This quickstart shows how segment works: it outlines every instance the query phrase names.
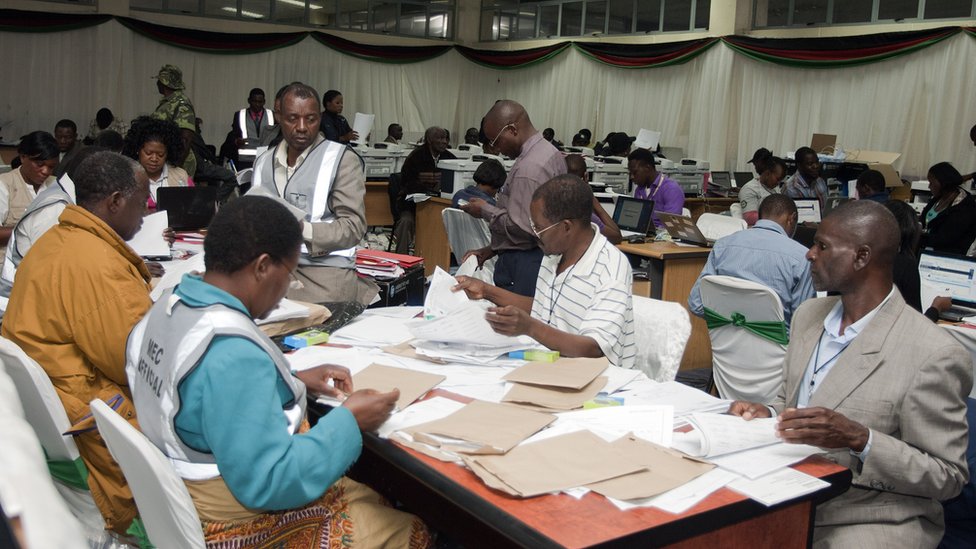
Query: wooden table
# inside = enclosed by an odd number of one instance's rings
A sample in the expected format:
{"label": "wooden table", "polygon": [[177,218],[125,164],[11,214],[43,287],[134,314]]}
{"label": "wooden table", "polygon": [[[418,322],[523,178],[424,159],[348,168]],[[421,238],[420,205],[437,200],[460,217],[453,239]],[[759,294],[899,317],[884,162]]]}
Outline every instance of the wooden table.
{"label": "wooden table", "polygon": [[738,198],[731,198],[711,197],[709,198],[701,197],[695,198],[686,198],[684,202],[684,207],[689,209],[692,218],[696,223],[702,213],[721,213],[729,210],[731,205],[739,202]]}
{"label": "wooden table", "polygon": [[366,191],[364,199],[367,226],[392,226],[394,222],[390,207],[390,203],[388,193],[388,181],[366,181]]}
{"label": "wooden table", "polygon": [[432,197],[417,204],[416,213],[415,255],[425,258],[425,276],[430,276],[438,266],[447,271],[450,267],[451,251],[441,212],[451,206],[451,200],[438,197]]}
{"label": "wooden table", "polygon": [[653,508],[620,511],[602,496],[591,493],[578,500],[563,494],[520,499],[490,489],[469,470],[455,464],[442,462],[371,434],[364,434],[363,453],[350,472],[350,477],[368,484],[389,499],[400,502],[434,528],[467,547],[531,547],[535,548],[611,546],[630,547],[751,547],[761,540],[761,546],[783,548],[808,547],[812,538],[812,523],[816,505],[842,493],[849,487],[852,475],[849,470],[819,457],[809,458],[794,468],[829,482],[831,486],[815,493],[768,508],[727,488],[719,490],[683,514],[675,515]]}
{"label": "wooden table", "polygon": [[[650,294],[645,297],[678,303],[687,309],[687,300],[697,278],[700,274],[710,251],[710,248],[681,246],[671,242],[652,242],[641,244],[633,244],[625,242],[618,245],[619,250],[627,254],[649,259],[648,276],[650,280]],[[691,314],[692,332],[681,361],[680,370],[703,368],[710,368],[712,364],[710,341],[704,320]]]}

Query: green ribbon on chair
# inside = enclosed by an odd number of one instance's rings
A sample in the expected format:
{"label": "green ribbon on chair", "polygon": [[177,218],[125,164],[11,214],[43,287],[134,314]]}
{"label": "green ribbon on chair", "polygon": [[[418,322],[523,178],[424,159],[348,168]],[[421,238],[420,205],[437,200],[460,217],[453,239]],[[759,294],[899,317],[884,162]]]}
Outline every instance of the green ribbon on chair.
{"label": "green ribbon on chair", "polygon": [[88,481],[88,474],[87,468],[80,457],[72,461],[47,460],[49,471],[52,477],[63,484],[67,485],[80,490],[89,491]]}
{"label": "green ribbon on chair", "polygon": [[155,546],[150,541],[143,522],[139,517],[134,518],[126,532],[129,535],[136,539],[140,548],[143,549],[155,549]]}
{"label": "green ribbon on chair", "polygon": [[704,316],[708,329],[714,329],[729,325],[733,325],[744,329],[758,336],[773,342],[783,345],[788,345],[789,338],[785,322],[765,321],[749,321],[741,313],[733,312],[730,319],[725,317],[705,306],[704,311]]}

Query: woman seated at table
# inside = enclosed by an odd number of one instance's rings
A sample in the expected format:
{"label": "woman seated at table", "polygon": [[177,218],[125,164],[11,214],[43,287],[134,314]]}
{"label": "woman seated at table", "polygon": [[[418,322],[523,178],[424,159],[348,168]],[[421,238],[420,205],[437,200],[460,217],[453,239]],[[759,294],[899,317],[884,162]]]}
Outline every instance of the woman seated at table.
{"label": "woman seated at table", "polygon": [[[229,547],[427,547],[431,541],[424,524],[414,516],[393,509],[372,489],[342,476],[359,456],[362,446],[361,430],[374,430],[388,418],[400,393],[363,390],[354,392],[349,371],[341,366],[324,365],[293,374],[286,359],[274,344],[251,320],[267,317],[289,289],[303,240],[301,226],[285,207],[266,197],[243,197],[222,207],[211,223],[204,243],[206,272],[203,276],[186,275],[172,293],[166,293],[129,334],[126,369],[142,431],[165,454],[186,484],[201,519],[206,541]],[[343,405],[332,410],[309,429],[305,417],[306,392],[346,397]]]}
{"label": "woman seated at table", "polygon": [[940,162],[929,169],[927,177],[932,194],[932,198],[923,210],[921,217],[923,232],[921,240],[921,247],[939,252],[965,254],[976,237],[976,199],[961,187],[963,180],[961,175],[949,162]]}
{"label": "woman seated at table", "polygon": [[142,116],[134,120],[125,137],[123,154],[137,160],[146,171],[150,181],[150,195],[147,206],[151,209],[156,209],[157,190],[163,186],[193,186],[193,181],[185,170],[168,162],[182,157],[184,145],[180,129],[175,123],[146,116]]}

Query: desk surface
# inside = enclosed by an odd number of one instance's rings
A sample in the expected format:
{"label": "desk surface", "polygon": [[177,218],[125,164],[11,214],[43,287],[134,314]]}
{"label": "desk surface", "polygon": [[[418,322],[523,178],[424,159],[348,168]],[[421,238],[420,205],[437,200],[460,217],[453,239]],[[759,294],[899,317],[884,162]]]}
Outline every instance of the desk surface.
{"label": "desk surface", "polygon": [[682,246],[672,242],[660,241],[656,241],[639,244],[635,244],[623,242],[617,246],[622,252],[649,258],[666,260],[669,259],[686,259],[703,257],[707,257],[711,249],[709,248],[694,246]]}
{"label": "desk surface", "polygon": [[373,435],[364,435],[364,451],[350,475],[369,484],[386,496],[400,501],[430,524],[468,547],[530,546],[535,547],[586,547],[609,543],[628,545],[655,546],[682,542],[726,527],[744,524],[744,535],[755,541],[758,535],[753,520],[766,518],[769,523],[762,526],[764,540],[800,540],[799,545],[806,545],[814,505],[844,492],[850,485],[851,471],[819,457],[810,458],[794,467],[829,482],[831,486],[819,492],[768,508],[727,488],[719,490],[683,514],[675,515],[653,508],[620,511],[602,496],[591,493],[578,500],[563,494],[520,499],[491,490],[469,470],[454,464],[442,462]]}

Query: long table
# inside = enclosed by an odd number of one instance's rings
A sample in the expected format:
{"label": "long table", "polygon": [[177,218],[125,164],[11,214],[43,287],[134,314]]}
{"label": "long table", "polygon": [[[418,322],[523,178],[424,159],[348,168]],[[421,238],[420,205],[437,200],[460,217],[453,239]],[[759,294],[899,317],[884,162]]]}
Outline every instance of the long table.
{"label": "long table", "polygon": [[[793,467],[829,482],[829,488],[768,508],[725,487],[684,513],[677,515],[651,508],[620,511],[602,496],[591,493],[578,500],[566,495],[549,495],[525,499],[515,498],[490,489],[470,471],[458,465],[442,462],[371,434],[364,434],[364,451],[350,473],[351,477],[366,483],[391,500],[400,502],[434,528],[467,547],[531,547],[535,548],[612,546],[617,547],[711,547],[752,546],[761,538],[763,547],[808,547],[812,538],[812,524],[816,505],[846,491],[853,477],[849,470],[820,457],[813,457]],[[445,391],[435,389],[434,394],[449,396]]]}
{"label": "long table", "polygon": [[[625,242],[618,245],[619,249],[626,254],[648,259],[650,264],[648,274],[650,289],[645,297],[678,303],[687,309],[687,299],[704,265],[710,250],[709,248],[683,246],[670,242],[651,242],[640,244],[633,244]],[[704,320],[691,314],[692,331],[679,370],[710,368],[712,364],[710,341]],[[635,293],[639,285],[635,282]]]}

